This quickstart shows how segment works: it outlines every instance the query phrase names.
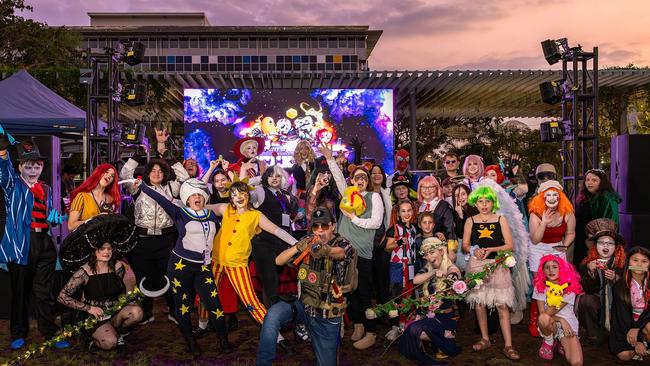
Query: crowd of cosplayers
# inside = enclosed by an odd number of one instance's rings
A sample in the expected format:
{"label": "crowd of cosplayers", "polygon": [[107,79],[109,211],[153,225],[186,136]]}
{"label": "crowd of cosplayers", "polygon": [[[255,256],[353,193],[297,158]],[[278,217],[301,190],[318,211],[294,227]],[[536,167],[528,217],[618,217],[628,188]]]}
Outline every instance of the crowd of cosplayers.
{"label": "crowd of cosplayers", "polygon": [[[562,356],[570,365],[583,365],[583,347],[608,347],[622,361],[648,359],[650,335],[649,249],[627,244],[617,230],[619,198],[603,170],[589,170],[581,183],[577,207],[566,197],[553,165],[542,163],[525,179],[519,171],[520,157],[514,156],[485,167],[482,156],[468,155],[463,159],[452,151],[443,156],[443,174],[414,176],[408,171],[410,155],[404,149],[395,152],[395,173],[386,175],[381,165],[366,163],[355,165],[323,143],[314,149],[308,140],[297,144],[291,169],[268,165],[258,158],[266,146],[263,139],[245,136],[231,148],[239,160],[231,163],[219,157],[203,172],[194,160],[174,161],[166,147],[167,132],[156,131],[157,143],[152,160],[132,158],[119,167],[102,163],[78,186],[65,171],[61,183],[68,204],[63,213],[53,209],[51,189],[38,179],[47,161],[32,141],[17,142],[7,133],[0,134],[0,182],[6,209],[6,223],[1,245],[0,262],[11,280],[11,349],[21,349],[28,344],[29,315],[36,319],[42,337],[53,338],[62,326],[88,317],[97,320],[77,338],[81,347],[109,350],[129,342],[129,333],[154,320],[154,297],[164,297],[163,315],[177,325],[193,357],[201,354],[197,338],[216,333],[215,347],[221,354],[234,351],[227,335],[238,330],[240,310],[245,310],[260,327],[257,365],[272,365],[278,349],[291,355],[296,342],[310,342],[317,365],[336,365],[339,346],[349,338],[356,349],[367,350],[376,344],[378,320],[390,328],[383,344],[395,344],[404,357],[423,364],[442,363],[462,352],[456,341],[459,317],[475,313],[477,340],[471,348],[477,353],[492,347],[491,334],[501,329],[504,355],[513,361],[521,358],[513,343],[511,325],[527,320],[529,334],[540,342],[538,357],[547,360]],[[439,299],[425,311],[399,312],[413,299]],[[145,297],[109,313],[121,296],[135,288]],[[49,229],[64,224],[70,231],[59,249],[54,245]],[[471,278],[469,290],[456,290],[456,284]],[[295,342],[289,342],[281,333],[293,328]],[[56,348],[69,348],[68,339],[57,338]],[[382,303],[396,305],[381,318]],[[453,281],[457,296],[435,296],[448,292]],[[504,252],[516,259],[500,265]],[[13,167],[9,150],[17,161]]]}

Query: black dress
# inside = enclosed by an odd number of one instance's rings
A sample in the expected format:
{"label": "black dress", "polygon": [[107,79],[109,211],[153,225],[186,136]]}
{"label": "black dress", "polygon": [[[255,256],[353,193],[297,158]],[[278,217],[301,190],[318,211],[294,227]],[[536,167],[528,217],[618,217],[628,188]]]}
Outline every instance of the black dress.
{"label": "black dress", "polygon": [[[120,295],[126,293],[126,288],[123,282],[125,271],[124,265],[120,265],[115,271],[99,274],[89,274],[83,267],[76,271],[62,290],[58,297],[58,301],[71,308],[87,312],[91,306],[101,307],[105,309],[117,303]],[[74,296],[80,289],[83,293],[83,301],[75,300]],[[97,326],[102,325],[100,322]],[[109,319],[101,319],[105,321]]]}

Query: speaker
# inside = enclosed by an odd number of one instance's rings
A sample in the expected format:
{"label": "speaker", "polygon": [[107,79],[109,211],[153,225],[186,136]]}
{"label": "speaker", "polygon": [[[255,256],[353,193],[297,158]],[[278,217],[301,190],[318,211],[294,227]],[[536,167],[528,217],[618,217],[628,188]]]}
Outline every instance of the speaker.
{"label": "speaker", "polygon": [[543,102],[551,105],[556,104],[562,101],[562,92],[561,88],[557,82],[551,81],[540,83],[539,86],[541,97]]}
{"label": "speaker", "polygon": [[650,182],[650,161],[647,157],[648,152],[650,152],[650,135],[620,135],[612,138],[611,151],[611,167],[610,171],[612,185],[623,199],[619,207],[619,212],[633,214],[650,214],[650,193],[646,187],[647,183]]}
{"label": "speaker", "polygon": [[650,249],[650,214],[631,214],[621,213],[619,216],[619,233],[625,238],[628,249],[633,246],[643,246]]}

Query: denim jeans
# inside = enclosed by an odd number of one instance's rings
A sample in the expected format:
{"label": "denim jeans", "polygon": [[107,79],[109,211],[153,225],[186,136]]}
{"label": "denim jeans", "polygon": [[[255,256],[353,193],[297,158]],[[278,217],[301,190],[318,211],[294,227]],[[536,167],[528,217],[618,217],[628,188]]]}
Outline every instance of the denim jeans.
{"label": "denim jeans", "polygon": [[[280,301],[269,308],[261,329],[257,356],[256,365],[261,366],[271,365],[276,353],[276,343],[279,332],[283,326],[292,321],[304,323],[309,331],[312,341],[312,345],[316,358],[316,364],[319,366],[331,366],[336,365],[337,350],[341,318],[326,319],[317,317],[311,317],[305,313],[304,306],[301,301],[297,300],[292,303]],[[292,305],[295,310],[295,320],[294,317],[294,311]]]}

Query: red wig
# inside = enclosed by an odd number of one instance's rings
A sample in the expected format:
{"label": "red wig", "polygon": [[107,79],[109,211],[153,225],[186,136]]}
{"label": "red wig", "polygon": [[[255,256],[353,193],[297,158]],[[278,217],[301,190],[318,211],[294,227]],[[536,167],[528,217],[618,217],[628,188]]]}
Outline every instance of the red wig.
{"label": "red wig", "polygon": [[541,218],[546,208],[544,193],[549,190],[553,190],[559,193],[559,203],[557,209],[557,211],[563,216],[574,213],[574,209],[570,201],[565,194],[561,191],[554,188],[550,188],[545,191],[541,191],[536,194],[531,200],[528,207],[529,213],[534,214]]}
{"label": "red wig", "polygon": [[496,172],[497,176],[497,182],[500,186],[505,180],[505,177],[503,173],[498,165],[488,165],[484,170],[484,177],[488,171],[492,170]]}
{"label": "red wig", "polygon": [[104,193],[112,197],[115,211],[119,209],[121,205],[121,196],[118,181],[117,169],[112,164],[101,164],[95,168],[90,177],[89,177],[77,188],[71,193],[71,201],[72,203],[79,192],[91,192],[98,184],[103,174],[112,169],[115,173],[115,176],[110,185],[105,188]]}
{"label": "red wig", "polygon": [[547,287],[546,282],[547,278],[543,270],[544,266],[547,262],[554,261],[559,265],[559,276],[556,282],[561,285],[567,283],[568,287],[564,291],[564,293],[573,293],[577,295],[583,292],[580,281],[580,276],[573,266],[561,258],[552,254],[548,254],[541,258],[538,270],[533,282],[535,289],[539,292],[544,292]]}
{"label": "red wig", "polygon": [[[623,245],[616,245],[615,250],[613,254],[613,258],[612,269],[619,270],[623,270],[625,267],[626,256],[625,251]],[[586,264],[594,260],[601,259],[597,251],[596,245],[593,245],[588,251],[587,256],[583,259],[582,264]]]}

